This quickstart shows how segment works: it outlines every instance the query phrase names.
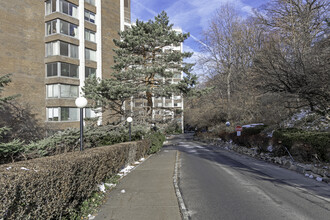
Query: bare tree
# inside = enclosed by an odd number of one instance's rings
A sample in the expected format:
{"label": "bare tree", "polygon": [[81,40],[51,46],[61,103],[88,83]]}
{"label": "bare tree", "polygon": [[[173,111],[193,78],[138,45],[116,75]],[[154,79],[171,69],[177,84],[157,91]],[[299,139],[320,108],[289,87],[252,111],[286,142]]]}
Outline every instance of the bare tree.
{"label": "bare tree", "polygon": [[[299,108],[305,106],[310,106],[311,110],[315,110],[324,113],[329,110],[329,60],[330,55],[329,46],[329,37],[322,38],[328,27],[325,17],[329,16],[329,2],[324,0],[274,0],[269,3],[265,9],[256,13],[260,26],[265,31],[263,47],[259,50],[254,63],[254,72],[256,75],[258,86],[262,91],[281,94],[289,103],[288,107],[292,107]],[[292,99],[296,103],[292,106]]]}

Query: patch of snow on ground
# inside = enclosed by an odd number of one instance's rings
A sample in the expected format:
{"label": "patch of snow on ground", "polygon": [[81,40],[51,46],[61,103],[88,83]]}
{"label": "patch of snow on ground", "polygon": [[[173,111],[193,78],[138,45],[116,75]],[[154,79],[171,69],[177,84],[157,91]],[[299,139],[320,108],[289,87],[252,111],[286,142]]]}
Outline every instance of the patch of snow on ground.
{"label": "patch of snow on ground", "polygon": [[90,220],[96,219],[95,218],[95,216],[93,216],[90,214],[89,213],[88,218]]}
{"label": "patch of snow on ground", "polygon": [[267,148],[268,151],[271,152],[273,151],[273,146],[271,145],[270,144]]}
{"label": "patch of snow on ground", "polygon": [[123,176],[125,176],[135,167],[133,166],[128,165],[128,166],[121,170],[122,171],[118,172],[123,174]]}
{"label": "patch of snow on ground", "polygon": [[117,184],[109,183],[105,183],[105,185],[111,188],[115,187],[116,185]]}
{"label": "patch of snow on ground", "polygon": [[105,193],[106,191],[105,192],[105,187],[104,183],[99,184],[101,185],[96,185],[99,187],[100,191]]}
{"label": "patch of snow on ground", "polygon": [[142,158],[138,161],[144,161],[145,159],[146,158]]}
{"label": "patch of snow on ground", "polygon": [[8,167],[8,168],[5,169],[8,170],[12,169],[12,167]]}
{"label": "patch of snow on ground", "polygon": [[28,171],[30,170],[24,167],[21,167],[21,170],[25,170]]}
{"label": "patch of snow on ground", "polygon": [[307,173],[304,175],[307,177],[309,177],[309,174]]}
{"label": "patch of snow on ground", "polygon": [[124,189],[120,191],[122,192],[120,193],[126,193],[125,189]]}
{"label": "patch of snow on ground", "polygon": [[136,165],[141,164],[139,163],[141,162],[137,161],[133,163],[135,164],[133,165]]}
{"label": "patch of snow on ground", "polygon": [[320,182],[323,180],[321,177],[317,177],[316,180]]}
{"label": "patch of snow on ground", "polygon": [[254,127],[260,125],[265,125],[262,123],[257,123],[255,124],[251,124],[241,126],[244,128],[249,128]]}

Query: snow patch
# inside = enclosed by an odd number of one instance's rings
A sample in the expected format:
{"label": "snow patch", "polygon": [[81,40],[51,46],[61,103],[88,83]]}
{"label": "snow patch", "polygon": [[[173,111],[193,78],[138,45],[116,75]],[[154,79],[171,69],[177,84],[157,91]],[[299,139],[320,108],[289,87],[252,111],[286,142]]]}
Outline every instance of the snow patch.
{"label": "snow patch", "polygon": [[88,218],[90,220],[96,219],[95,218],[95,216],[93,216],[90,214],[89,213]]}
{"label": "snow patch", "polygon": [[133,165],[136,165],[141,164],[139,163],[141,162],[137,161],[133,163],[135,164]]}
{"label": "snow patch", "polygon": [[145,160],[145,158],[141,158],[139,161],[141,162]]}
{"label": "snow patch", "polygon": [[320,182],[323,180],[321,177],[317,177],[316,180]]}
{"label": "snow patch", "polygon": [[127,174],[131,172],[131,170],[135,167],[133,166],[128,165],[128,166],[121,170],[118,175],[122,176],[126,176]]}
{"label": "snow patch", "polygon": [[309,177],[309,174],[307,173],[304,175],[307,177]]}
{"label": "snow patch", "polygon": [[125,189],[124,189],[120,191],[122,192],[120,193],[126,193]]}
{"label": "snow patch", "polygon": [[314,178],[312,174],[308,177],[311,179],[313,179]]}
{"label": "snow patch", "polygon": [[5,169],[8,170],[12,169],[12,167],[8,167],[8,168]]}
{"label": "snow patch", "polygon": [[116,186],[116,184],[110,183],[105,183],[106,186],[110,188],[112,188]]}
{"label": "snow patch", "polygon": [[24,170],[29,171],[31,169],[24,168],[26,167],[21,167],[21,170]]}
{"label": "snow patch", "polygon": [[255,123],[257,124],[251,124],[241,126],[244,128],[250,128],[260,125],[265,125],[262,123]]}
{"label": "snow patch", "polygon": [[96,186],[100,189],[100,191],[105,193],[106,191],[105,190],[105,186],[103,182],[99,185]]}
{"label": "snow patch", "polygon": [[267,147],[267,151],[272,152],[273,151],[273,147],[274,146],[270,145]]}

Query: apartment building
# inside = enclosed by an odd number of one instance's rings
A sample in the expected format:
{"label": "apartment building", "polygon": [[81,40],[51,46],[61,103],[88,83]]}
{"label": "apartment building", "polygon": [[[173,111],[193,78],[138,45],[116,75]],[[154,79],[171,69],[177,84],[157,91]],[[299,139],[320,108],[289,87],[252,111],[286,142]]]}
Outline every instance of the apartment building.
{"label": "apartment building", "polygon": [[[12,83],[4,89],[3,95],[21,94],[17,101],[24,106],[28,106],[36,116],[39,123],[51,130],[59,130],[71,127],[79,127],[79,111],[75,104],[75,99],[82,95],[82,88],[85,80],[91,73],[100,78],[109,78],[111,74],[111,68],[114,54],[112,50],[115,46],[113,42],[114,38],[118,39],[118,31],[123,30],[126,24],[130,24],[130,0],[7,0],[2,0],[0,4],[0,75],[11,74]],[[84,117],[99,117],[98,123],[102,124],[102,115],[87,108]]]}

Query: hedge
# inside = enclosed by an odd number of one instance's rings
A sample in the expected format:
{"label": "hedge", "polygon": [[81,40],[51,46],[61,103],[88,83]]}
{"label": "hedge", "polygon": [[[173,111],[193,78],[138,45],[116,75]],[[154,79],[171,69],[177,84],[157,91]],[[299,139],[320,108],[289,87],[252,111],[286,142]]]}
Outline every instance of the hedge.
{"label": "hedge", "polygon": [[117,173],[122,168],[127,164],[139,159],[147,154],[150,147],[150,140],[137,141],[90,149],[80,152],[72,152],[64,154],[8,164],[0,165],[0,219],[59,219],[70,215],[70,212],[74,210],[95,191],[98,184]]}
{"label": "hedge", "polygon": [[301,156],[303,160],[311,161],[314,157],[315,153],[321,161],[330,162],[330,133],[328,132],[309,131],[305,131],[298,129],[292,128],[290,129],[280,129],[275,131],[273,135],[275,141],[278,142],[280,141],[282,145],[287,147],[291,152],[291,153],[296,154]]}

